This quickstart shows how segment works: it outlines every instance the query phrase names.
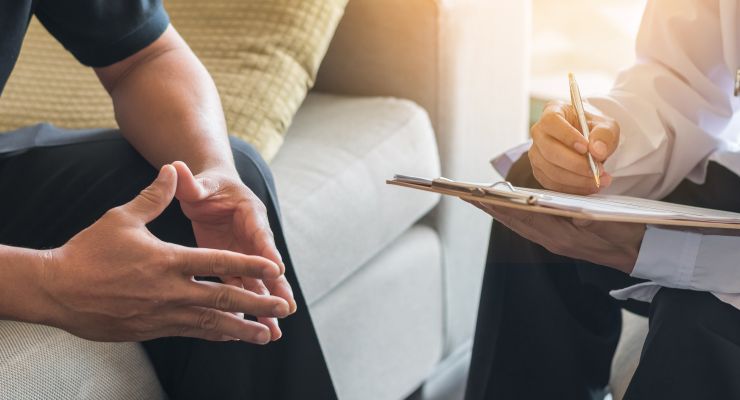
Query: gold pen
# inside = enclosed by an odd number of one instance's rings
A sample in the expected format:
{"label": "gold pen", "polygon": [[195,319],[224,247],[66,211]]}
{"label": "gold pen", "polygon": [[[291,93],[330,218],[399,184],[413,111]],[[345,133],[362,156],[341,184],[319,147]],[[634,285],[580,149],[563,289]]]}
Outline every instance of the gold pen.
{"label": "gold pen", "polygon": [[[576,112],[582,134],[587,141],[589,140],[589,129],[581,96],[579,88],[573,74],[569,72],[569,84],[572,104]],[[597,188],[600,188],[600,178],[598,170],[590,152],[587,152],[588,161],[596,183]]]}

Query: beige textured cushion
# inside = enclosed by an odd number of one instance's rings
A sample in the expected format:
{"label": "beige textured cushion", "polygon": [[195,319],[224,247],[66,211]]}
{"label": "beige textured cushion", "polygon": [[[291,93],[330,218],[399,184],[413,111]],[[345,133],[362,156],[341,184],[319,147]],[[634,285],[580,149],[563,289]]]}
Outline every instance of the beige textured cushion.
{"label": "beige textured cushion", "polygon": [[0,321],[0,399],[23,399],[132,400],[160,400],[166,398],[150,362],[143,348],[137,343],[107,343],[93,342],[78,338],[62,330],[45,326],[9,321]]}
{"label": "beige textured cushion", "polygon": [[[309,88],[313,85],[318,68],[348,0],[170,0],[164,2],[174,25],[201,59],[212,74],[221,94],[230,133],[241,137],[251,143],[269,160],[275,155],[283,141],[283,136]],[[90,69],[81,66],[34,20],[31,25],[18,63],[0,100],[0,132],[45,121],[67,128],[116,127],[111,102]]]}

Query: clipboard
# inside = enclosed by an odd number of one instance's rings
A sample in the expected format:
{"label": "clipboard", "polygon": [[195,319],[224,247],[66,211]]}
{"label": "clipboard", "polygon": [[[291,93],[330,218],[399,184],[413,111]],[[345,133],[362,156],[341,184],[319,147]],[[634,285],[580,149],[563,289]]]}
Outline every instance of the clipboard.
{"label": "clipboard", "polygon": [[[397,175],[393,178],[385,182],[390,185],[456,197],[464,200],[485,203],[523,211],[569,218],[608,222],[633,223],[691,228],[723,229],[740,230],[740,214],[623,196],[610,196],[606,195],[588,196],[570,195],[535,189],[518,188],[505,181],[497,182],[493,184],[480,184],[454,181],[444,178],[430,179],[401,175]],[[629,205],[634,212],[612,213],[586,209],[569,209],[556,201],[563,199],[586,202],[607,207],[611,205]],[[663,210],[676,210],[674,214],[669,215]]]}

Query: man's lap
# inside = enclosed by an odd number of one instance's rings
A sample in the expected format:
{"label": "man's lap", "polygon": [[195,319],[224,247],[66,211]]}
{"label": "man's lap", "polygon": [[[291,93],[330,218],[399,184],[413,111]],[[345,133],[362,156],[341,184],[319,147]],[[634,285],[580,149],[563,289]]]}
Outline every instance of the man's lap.
{"label": "man's lap", "polygon": [[75,141],[46,146],[29,143],[29,147],[21,149],[16,148],[12,153],[0,155],[0,184],[3,194],[0,198],[0,219],[4,222],[0,228],[0,243],[35,248],[51,248],[60,246],[78,232],[91,224],[109,209],[129,201],[156,177],[156,170],[145,161],[133,148],[114,131],[98,131],[79,137]]}
{"label": "man's lap", "polygon": [[[569,393],[568,398],[589,398],[588,392],[606,384],[611,358],[620,332],[619,307],[647,316],[651,310],[651,304],[632,301],[622,302],[610,297],[607,291],[632,285],[641,281],[605,267],[552,254],[542,247],[523,238],[494,221],[476,335],[471,376],[468,393],[471,400],[494,395],[503,398],[519,398],[526,394]],[[670,318],[671,328],[666,328],[668,316],[680,315],[686,302],[695,303],[692,312],[711,314],[720,309],[724,317],[705,321],[713,332],[722,332],[719,337],[733,335],[740,320],[736,311],[708,293],[663,289],[652,305],[651,334],[661,332],[654,340],[668,346],[677,343],[666,340],[676,329],[697,330],[697,320],[688,315],[684,319]],[[736,211],[740,211],[740,202],[726,195],[726,185],[740,185],[740,178],[717,164],[710,164],[706,184],[698,185],[686,180],[665,200],[673,202]],[[538,187],[526,156],[514,164],[507,179],[520,186]],[[643,363],[642,374],[649,377],[657,371],[647,365],[660,365],[669,373],[672,365],[651,361]],[[538,384],[523,387],[524,381]],[[674,350],[680,355],[682,349],[677,346]],[[697,342],[694,347],[707,345]]]}
{"label": "man's lap", "polygon": [[[61,246],[79,231],[90,225],[109,209],[127,203],[155,179],[157,172],[116,130],[64,131],[43,124],[29,133],[43,137],[34,142],[18,144],[19,140],[14,140],[13,152],[3,152],[4,137],[0,135],[0,186],[3,194],[0,198],[0,243],[33,248],[49,248]],[[232,138],[231,143],[240,176],[263,202],[272,202],[277,206],[270,170],[256,151],[245,142]],[[175,200],[163,214],[148,226],[162,240],[190,246],[195,245],[190,226]],[[173,224],[183,229],[174,229]]]}
{"label": "man's lap", "polygon": [[[109,209],[128,202],[155,179],[157,172],[116,130],[77,132],[65,137],[66,133],[47,125],[29,128],[38,140],[28,140],[17,135],[8,139],[0,136],[0,222],[0,244],[42,249],[61,246],[79,231],[90,225]],[[143,343],[163,385],[171,398],[201,398],[214,395],[220,398],[289,399],[301,392],[328,399],[335,396],[312,323],[292,266],[280,225],[278,205],[269,168],[250,145],[232,137],[231,144],[237,169],[243,181],[267,207],[269,221],[286,265],[286,276],[292,287],[299,309],[298,313],[281,322],[284,337],[279,341],[264,347],[233,342],[219,343],[183,338],[166,338]],[[192,228],[176,200],[147,227],[161,240],[188,246],[195,246]],[[304,366],[310,372],[300,372]],[[12,146],[12,151],[1,151]]]}

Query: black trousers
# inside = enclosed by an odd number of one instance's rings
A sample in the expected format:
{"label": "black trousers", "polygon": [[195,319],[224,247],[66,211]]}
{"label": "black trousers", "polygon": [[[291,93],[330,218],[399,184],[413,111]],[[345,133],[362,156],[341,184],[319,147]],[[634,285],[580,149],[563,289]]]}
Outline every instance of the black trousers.
{"label": "black trousers", "polygon": [[[0,137],[0,149],[7,149],[0,157],[0,244],[38,249],[59,247],[75,234],[95,221],[108,209],[128,202],[153,181],[157,173],[116,131],[94,131],[64,134],[46,124]],[[278,206],[270,170],[257,153],[246,143],[232,138],[231,143],[238,171],[242,179],[267,206],[270,222],[278,248],[283,256],[287,269],[286,276],[293,288],[299,312],[280,322],[284,336],[280,341],[264,346],[235,342],[218,343],[186,338],[165,338],[143,343],[163,387],[171,399],[336,399],[335,393],[303,295],[297,281],[280,225]],[[162,240],[189,246],[196,246],[190,224],[175,201],[161,216],[149,225],[149,229]]]}
{"label": "black trousers", "polygon": [[[740,312],[708,293],[661,288],[651,304],[632,301],[617,301],[608,295],[608,290],[626,287],[640,281],[612,269],[556,255],[494,222],[484,278],[466,398],[470,400],[503,399],[603,399],[610,372],[611,363],[621,330],[621,307],[650,318],[649,333],[642,352],[639,366],[626,394],[626,399],[740,399]],[[740,178],[718,164],[710,164],[706,183],[700,186],[686,180],[665,200],[673,202],[740,212]],[[537,187],[526,156],[515,164],[508,179],[521,186]]]}

